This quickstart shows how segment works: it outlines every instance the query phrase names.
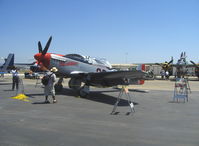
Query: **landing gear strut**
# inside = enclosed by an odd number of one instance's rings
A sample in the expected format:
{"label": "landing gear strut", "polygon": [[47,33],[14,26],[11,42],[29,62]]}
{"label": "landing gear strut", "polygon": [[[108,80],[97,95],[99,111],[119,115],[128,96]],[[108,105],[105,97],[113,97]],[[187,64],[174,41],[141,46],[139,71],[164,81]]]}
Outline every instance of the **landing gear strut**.
{"label": "landing gear strut", "polygon": [[55,85],[54,87],[55,89],[56,94],[57,92],[61,92],[63,89],[63,84],[62,86],[63,78],[64,77],[60,77],[58,81]]}

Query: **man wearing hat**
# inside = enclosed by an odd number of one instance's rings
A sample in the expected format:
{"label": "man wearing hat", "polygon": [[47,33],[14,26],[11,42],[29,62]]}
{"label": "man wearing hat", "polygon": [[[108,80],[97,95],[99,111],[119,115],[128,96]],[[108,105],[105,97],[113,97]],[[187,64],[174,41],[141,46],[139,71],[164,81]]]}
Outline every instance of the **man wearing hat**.
{"label": "man wearing hat", "polygon": [[12,85],[12,90],[14,90],[16,84],[16,89],[18,90],[19,81],[19,77],[17,68],[14,66],[13,67],[11,71],[12,75],[12,82],[13,80]]}
{"label": "man wearing hat", "polygon": [[55,91],[54,86],[56,79],[55,71],[56,72],[59,70],[55,67],[52,67],[50,71],[47,72],[45,76],[49,76],[49,80],[47,86],[46,84],[44,89],[45,97],[45,103],[50,103],[48,99],[48,95],[51,94],[53,99],[53,103],[56,103],[57,101],[55,98]]}

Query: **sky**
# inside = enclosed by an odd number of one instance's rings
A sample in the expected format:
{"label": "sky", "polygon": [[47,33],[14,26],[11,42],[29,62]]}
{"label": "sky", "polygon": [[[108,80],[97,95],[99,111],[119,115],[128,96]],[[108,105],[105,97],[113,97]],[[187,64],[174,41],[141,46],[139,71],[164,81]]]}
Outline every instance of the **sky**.
{"label": "sky", "polygon": [[51,35],[53,38],[48,52],[51,53],[65,54],[74,53],[100,58],[106,58],[111,64],[120,63],[151,63],[169,61],[173,55],[175,64],[179,58],[182,51],[186,52],[188,61],[192,60],[199,63],[199,0],[0,0],[0,57],[6,57],[10,53],[15,53],[15,62],[19,63],[24,62],[34,62],[33,56],[38,52],[37,42],[41,41],[43,48]]}

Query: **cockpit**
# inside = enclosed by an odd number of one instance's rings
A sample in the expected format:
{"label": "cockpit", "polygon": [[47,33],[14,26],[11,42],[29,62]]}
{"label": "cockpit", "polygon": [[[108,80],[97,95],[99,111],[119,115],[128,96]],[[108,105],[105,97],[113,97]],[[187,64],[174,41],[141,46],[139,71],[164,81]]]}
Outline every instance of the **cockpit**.
{"label": "cockpit", "polygon": [[105,59],[101,59],[93,58],[89,56],[85,56],[77,54],[68,54],[62,57],[65,57],[78,61],[89,64],[93,64],[106,66],[106,67],[111,69],[112,67],[110,63]]}

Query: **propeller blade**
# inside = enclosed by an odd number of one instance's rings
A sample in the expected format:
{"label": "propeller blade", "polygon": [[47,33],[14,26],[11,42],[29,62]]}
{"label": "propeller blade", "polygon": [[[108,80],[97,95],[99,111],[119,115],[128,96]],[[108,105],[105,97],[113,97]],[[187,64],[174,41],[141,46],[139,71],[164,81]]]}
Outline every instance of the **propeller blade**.
{"label": "propeller blade", "polygon": [[173,63],[173,56],[171,60],[168,64],[169,64]]}
{"label": "propeller blade", "polygon": [[47,52],[49,48],[52,38],[52,36],[51,36],[48,41],[43,51],[42,50],[42,55],[45,55]]}
{"label": "propeller blade", "polygon": [[199,68],[199,66],[194,62],[190,60],[191,63],[197,68]]}
{"label": "propeller blade", "polygon": [[183,56],[183,51],[181,54],[181,59]]}
{"label": "propeller blade", "polygon": [[40,40],[38,43],[38,47],[39,53],[42,53],[42,46]]}

